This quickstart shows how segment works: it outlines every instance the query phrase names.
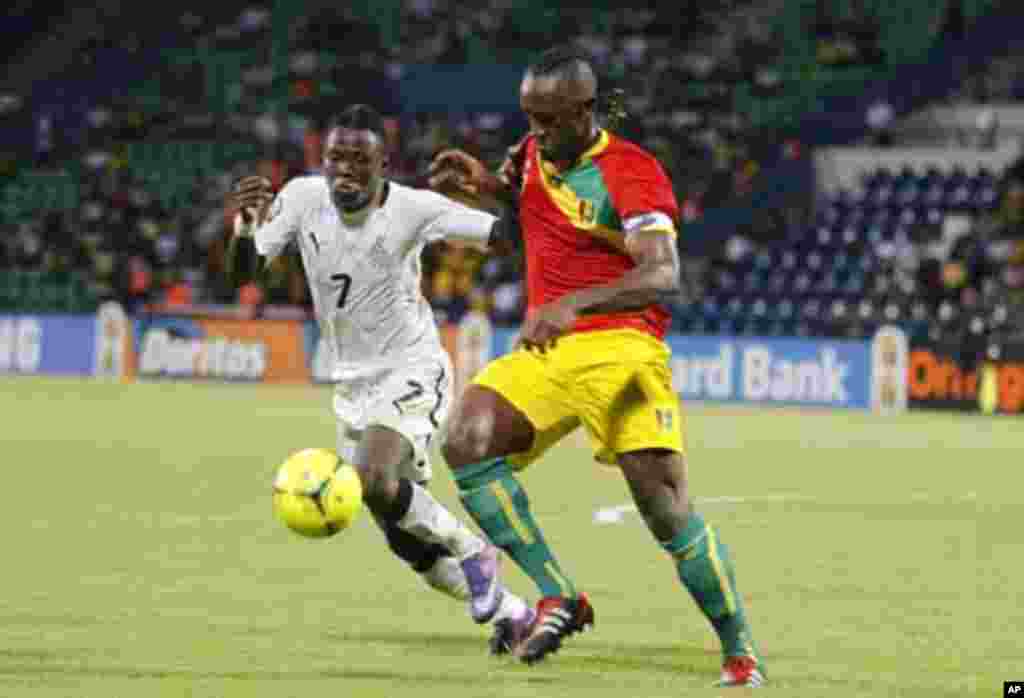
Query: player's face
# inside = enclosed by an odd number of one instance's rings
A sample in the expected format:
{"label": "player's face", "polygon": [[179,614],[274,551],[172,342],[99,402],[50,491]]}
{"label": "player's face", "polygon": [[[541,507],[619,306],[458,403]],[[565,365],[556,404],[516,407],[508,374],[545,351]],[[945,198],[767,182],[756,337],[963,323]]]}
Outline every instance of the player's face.
{"label": "player's face", "polygon": [[324,147],[323,170],[335,204],[343,210],[350,212],[358,211],[368,205],[379,188],[386,164],[382,142],[373,131],[344,128],[334,128],[329,133]]}
{"label": "player's face", "polygon": [[535,77],[528,74],[521,86],[520,101],[521,107],[528,119],[531,133],[536,137],[538,145],[544,158],[557,163],[572,163],[584,152],[590,143],[593,129],[593,98],[585,95],[574,94],[573,86],[569,81],[553,76]]}

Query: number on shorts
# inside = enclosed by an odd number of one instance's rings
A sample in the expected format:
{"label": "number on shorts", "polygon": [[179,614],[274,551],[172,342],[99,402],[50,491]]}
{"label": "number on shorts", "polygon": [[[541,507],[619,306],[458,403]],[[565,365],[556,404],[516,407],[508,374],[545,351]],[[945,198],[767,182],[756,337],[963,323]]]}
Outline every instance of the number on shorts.
{"label": "number on shorts", "polygon": [[415,381],[410,380],[406,382],[411,388],[410,392],[403,395],[394,400],[393,404],[400,415],[405,413],[404,412],[402,405],[407,402],[413,400],[422,396],[425,392],[422,384]]}

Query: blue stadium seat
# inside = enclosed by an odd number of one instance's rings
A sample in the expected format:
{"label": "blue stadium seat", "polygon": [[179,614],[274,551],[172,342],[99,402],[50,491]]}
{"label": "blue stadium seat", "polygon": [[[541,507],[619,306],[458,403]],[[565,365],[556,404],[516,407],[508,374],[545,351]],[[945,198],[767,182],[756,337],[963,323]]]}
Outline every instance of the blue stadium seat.
{"label": "blue stadium seat", "polygon": [[800,309],[800,315],[804,320],[809,321],[816,319],[822,314],[822,305],[817,299],[811,298],[804,302]]}
{"label": "blue stadium seat", "polygon": [[779,271],[769,275],[765,289],[770,295],[778,296],[786,292],[790,284],[790,278],[785,272]]}
{"label": "blue stadium seat", "polygon": [[674,332],[685,334],[693,333],[697,322],[697,318],[691,314],[685,313],[680,313],[673,316],[672,328]]}
{"label": "blue stadium seat", "polygon": [[881,228],[887,227],[894,218],[888,208],[879,208],[876,212],[872,219],[871,224],[874,226]]}
{"label": "blue stadium seat", "polygon": [[804,268],[814,272],[821,270],[823,268],[825,257],[819,250],[815,249],[807,253],[804,259]]}
{"label": "blue stadium seat", "polygon": [[723,319],[715,323],[709,321],[708,326],[710,332],[718,334],[731,335],[736,335],[738,332],[738,324],[734,321],[730,319]]}
{"label": "blue stadium seat", "polygon": [[745,316],[747,309],[742,299],[738,297],[732,297],[726,304],[724,308],[723,315],[728,318],[735,319]]}
{"label": "blue stadium seat", "polygon": [[877,208],[881,208],[890,205],[890,202],[894,200],[894,187],[890,184],[886,184],[875,189],[872,195],[872,202]]}
{"label": "blue stadium seat", "polygon": [[846,248],[851,248],[859,245],[864,238],[868,227],[867,223],[862,223],[854,227],[849,227],[843,230],[841,243]]}
{"label": "blue stadium seat", "polygon": [[707,320],[716,320],[722,315],[722,310],[720,302],[718,298],[714,296],[709,296],[704,299],[701,304],[700,309],[702,316]]}
{"label": "blue stadium seat", "polygon": [[939,226],[943,222],[945,215],[944,211],[935,207],[931,207],[925,210],[924,222],[929,225]]}
{"label": "blue stadium seat", "polygon": [[762,290],[765,287],[768,273],[766,270],[756,269],[744,274],[743,283],[743,289],[748,292],[754,292]]}
{"label": "blue stadium seat", "polygon": [[911,206],[917,204],[922,197],[922,190],[916,181],[915,181],[900,189],[898,194],[898,198],[901,204],[905,206]]}
{"label": "blue stadium seat", "polygon": [[839,290],[842,295],[846,297],[851,297],[855,298],[863,295],[865,287],[863,272],[851,270],[850,272],[842,282]]}
{"label": "blue stadium seat", "polygon": [[980,207],[989,210],[994,209],[998,207],[999,199],[998,191],[994,185],[990,184],[984,184],[979,190]]}
{"label": "blue stadium seat", "polygon": [[946,196],[946,190],[940,183],[936,183],[929,186],[923,198],[924,203],[929,206],[939,206],[944,203]]}
{"label": "blue stadium seat", "polygon": [[823,294],[832,294],[838,291],[839,285],[837,274],[832,271],[828,271],[821,278],[814,286],[814,291]]}
{"label": "blue stadium seat", "polygon": [[775,263],[774,257],[770,251],[761,251],[755,256],[754,265],[756,269],[764,271],[770,270],[774,267]]}

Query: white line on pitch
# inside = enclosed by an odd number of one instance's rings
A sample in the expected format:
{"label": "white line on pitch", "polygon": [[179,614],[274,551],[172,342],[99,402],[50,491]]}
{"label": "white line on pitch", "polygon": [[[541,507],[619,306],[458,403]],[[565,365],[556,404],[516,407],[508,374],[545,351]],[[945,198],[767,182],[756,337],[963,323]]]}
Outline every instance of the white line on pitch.
{"label": "white line on pitch", "polygon": [[[698,504],[738,504],[765,502],[816,501],[814,497],[796,494],[779,494],[778,495],[728,496],[694,498]],[[599,508],[593,513],[593,523],[600,525],[617,524],[623,522],[625,515],[639,512],[634,504],[624,504],[615,506]],[[957,503],[972,502],[977,501],[978,497],[977,493],[972,491],[959,495],[951,496],[918,491],[910,493],[910,501],[916,503],[942,501]]]}
{"label": "white line on pitch", "polygon": [[[739,504],[755,502],[773,502],[796,501],[801,500],[806,501],[814,499],[808,496],[796,494],[780,494],[776,495],[744,496],[727,496],[695,498],[697,504]],[[600,525],[621,523],[626,513],[637,513],[637,507],[633,504],[624,504],[615,506],[600,508],[595,511],[593,517],[593,522]]]}

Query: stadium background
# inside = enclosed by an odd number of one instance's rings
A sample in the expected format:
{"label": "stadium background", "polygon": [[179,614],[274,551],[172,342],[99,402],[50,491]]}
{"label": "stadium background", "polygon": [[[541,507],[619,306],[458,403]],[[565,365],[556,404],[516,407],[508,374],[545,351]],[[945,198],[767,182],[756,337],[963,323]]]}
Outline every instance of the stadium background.
{"label": "stadium background", "polygon": [[[264,284],[235,288],[225,280],[226,193],[240,173],[263,173],[278,183],[315,168],[321,125],[337,106],[365,100],[388,114],[394,177],[418,185],[434,152],[457,144],[494,163],[525,126],[515,99],[522,66],[542,48],[575,37],[592,53],[604,83],[627,94],[625,135],[645,144],[668,167],[682,205],[683,294],[673,306],[673,370],[688,416],[688,455],[698,503],[728,532],[773,684],[790,696],[988,695],[1019,670],[1020,584],[1020,414],[1024,409],[1024,10],[1016,0],[698,0],[632,7],[519,0],[134,4],[112,1],[71,8],[18,0],[4,10],[0,62],[0,403],[5,465],[5,592],[0,603],[0,695],[300,695],[312,692],[433,697],[675,695],[710,685],[718,668],[713,639],[647,538],[619,477],[594,467],[583,443],[571,441],[526,474],[534,506],[561,555],[592,593],[601,623],[546,666],[533,669],[485,663],[482,634],[401,572],[366,520],[334,547],[311,548],[280,529],[269,514],[269,473],[289,451],[334,440],[323,373],[297,258],[287,257]],[[521,260],[488,258],[441,245],[427,251],[424,284],[463,379],[513,340],[522,311]],[[459,511],[451,480],[438,468],[436,494]],[[526,579],[509,570],[513,588],[529,593]]]}
{"label": "stadium background", "polygon": [[[330,5],[177,4],[163,8],[127,8],[115,2],[53,16],[26,6],[11,9],[6,78],[0,94],[0,313],[0,370],[18,370],[20,331],[15,314],[93,313],[102,301],[116,300],[132,318],[162,312],[302,321],[310,299],[295,254],[276,266],[267,282],[234,289],[224,276],[223,255],[229,220],[224,204],[229,182],[245,171],[267,174],[278,184],[295,175],[316,170],[323,123],[342,104],[366,100],[387,114],[394,178],[422,186],[428,160],[444,146],[461,146],[495,164],[525,124],[516,107],[516,84],[529,56],[563,37],[576,37],[599,65],[604,89],[624,88],[630,116],[622,130],[657,154],[672,176],[683,210],[684,292],[675,304],[673,332],[682,335],[869,341],[881,326],[899,327],[911,344],[911,399],[974,408],[982,385],[998,386],[986,409],[1020,412],[1023,388],[1019,362],[1024,281],[1024,178],[1018,146],[1024,123],[1020,14],[1013,3],[988,0],[945,2],[698,2],[637,8],[601,3],[553,8],[531,1],[462,3],[420,1]],[[469,312],[483,313],[498,327],[515,327],[522,315],[521,260],[492,258],[439,244],[426,254],[425,289],[442,323],[457,325]]]}

